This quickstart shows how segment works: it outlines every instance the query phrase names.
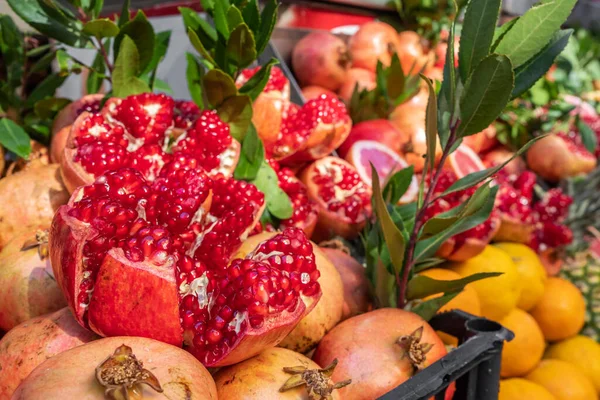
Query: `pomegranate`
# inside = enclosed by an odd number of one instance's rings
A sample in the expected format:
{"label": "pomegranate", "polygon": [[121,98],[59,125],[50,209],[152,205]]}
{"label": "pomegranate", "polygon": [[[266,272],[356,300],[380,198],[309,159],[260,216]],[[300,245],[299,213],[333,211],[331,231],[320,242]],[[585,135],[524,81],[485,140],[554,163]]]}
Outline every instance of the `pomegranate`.
{"label": "pomegranate", "polygon": [[67,187],[71,193],[79,186],[92,183],[96,177],[108,171],[124,167],[132,167],[142,172],[147,179],[152,180],[158,175],[162,167],[172,159],[182,155],[194,157],[199,165],[213,175],[218,174],[231,175],[238,159],[240,145],[229,135],[229,126],[222,122],[215,111],[203,111],[188,129],[181,128],[187,124],[181,109],[176,110],[174,100],[163,94],[144,93],[121,99],[109,99],[100,113],[84,113],[79,116],[72,126],[61,163],[61,172]]}
{"label": "pomegranate", "polygon": [[96,339],[97,337],[94,333],[81,327],[73,317],[68,307],[50,314],[33,318],[17,326],[8,332],[0,341],[0,387],[0,398],[9,399],[21,382],[29,375],[31,371],[47,359],[65,351]]}
{"label": "pomegranate", "polygon": [[344,290],[344,302],[342,310],[342,321],[352,317],[372,310],[373,306],[373,297],[370,283],[366,276],[366,270],[360,263],[348,254],[340,249],[321,247],[322,250],[340,274]]}
{"label": "pomegranate", "polygon": [[376,141],[395,151],[399,150],[404,142],[406,142],[409,138],[396,128],[390,121],[383,119],[378,119],[361,122],[353,126],[351,131],[347,138],[337,150],[340,157],[346,158],[350,149],[357,141],[366,140]]}
{"label": "pomegranate", "polygon": [[452,171],[457,178],[462,178],[472,173],[481,171],[485,169],[483,162],[479,156],[469,147],[464,144],[460,144],[456,150],[449,155],[448,161],[443,167]]}
{"label": "pomegranate", "polygon": [[487,128],[480,132],[476,134],[468,136],[463,139],[463,144],[469,147],[474,151],[479,154],[484,153],[491,149],[495,147],[498,143],[496,136],[497,130],[493,124]]}
{"label": "pomegranate", "polygon": [[319,86],[313,85],[309,86],[305,86],[302,90],[302,93],[305,100],[308,101],[319,97],[323,94],[326,94],[330,96],[335,97],[336,95],[335,93],[329,90]]}
{"label": "pomegranate", "polygon": [[350,64],[351,57],[347,47],[343,40],[328,32],[324,31],[316,31],[310,33],[301,39],[296,45],[293,50],[292,57],[292,66],[296,77],[301,86],[316,85],[332,91],[337,91],[345,81]]}
{"label": "pomegranate", "polygon": [[103,94],[92,94],[84,96],[80,99],[69,104],[60,111],[56,116],[53,122],[51,133],[50,160],[55,163],[59,163],[61,158],[62,152],[66,145],[71,126],[80,114],[84,112],[99,112],[100,108],[100,103],[104,96]]}
{"label": "pomegranate", "polygon": [[351,68],[348,72],[346,80],[339,90],[339,96],[343,99],[346,104],[349,104],[355,89],[359,91],[366,90],[370,91],[376,87],[376,78],[375,73],[366,69],[358,68]]}
{"label": "pomegranate", "polygon": [[221,369],[214,375],[219,399],[224,400],[253,399],[270,399],[299,400],[322,399],[336,400],[341,398],[335,390],[350,384],[349,380],[335,383],[330,378],[331,374],[335,369],[335,362],[323,369],[313,361],[301,354],[282,348],[271,348],[252,358],[236,365]]}
{"label": "pomegranate", "polygon": [[[351,400],[360,399],[368,400],[378,398],[406,381],[416,373],[446,355],[446,348],[431,326],[417,315],[400,309],[383,308],[350,318],[338,325],[322,339],[313,356],[313,360],[320,365],[328,365],[338,358],[339,362],[331,378],[335,382],[351,380],[352,385],[339,390],[340,398]],[[447,395],[453,390],[449,388]]]}
{"label": "pomegranate", "polygon": [[430,79],[435,82],[435,81],[442,82],[443,80],[443,69],[438,67],[432,66],[428,66],[423,73],[426,76]]}
{"label": "pomegranate", "polygon": [[572,202],[572,198],[564,194],[561,189],[550,189],[539,201],[534,201],[534,186],[536,182],[536,175],[530,171],[526,171],[519,175],[511,174],[503,170],[497,174],[496,181],[501,185],[496,200],[496,208],[501,217],[501,226],[494,239],[498,241],[509,241],[527,244],[539,253],[542,253],[549,249],[554,249],[571,243],[573,236],[572,232],[564,223],[568,213],[568,209]]}
{"label": "pomegranate", "polygon": [[38,166],[50,164],[50,156],[48,147],[34,140],[30,140],[30,146],[31,150],[29,156],[26,158],[15,158],[11,157],[7,160],[3,160],[2,163],[8,161],[5,176],[9,176],[30,166]]}
{"label": "pomegranate", "polygon": [[40,315],[55,311],[67,305],[56,283],[48,257],[47,238],[47,232],[40,230],[26,229],[16,233],[13,239],[0,251],[0,286],[4,288],[0,293],[0,329],[8,331],[18,324]]}
{"label": "pomegranate", "polygon": [[[445,241],[437,252],[437,256],[454,261],[463,261],[473,257],[481,253],[494,236],[500,227],[500,221],[498,215],[493,211],[491,216],[483,223],[471,229],[456,235]],[[428,208],[425,213],[422,223],[439,214],[450,210],[455,207],[468,201],[476,191],[475,187],[449,194],[434,201]],[[457,179],[456,175],[452,172],[448,170],[443,170],[434,191],[434,197],[438,196],[451,186]]]}
{"label": "pomegranate", "polygon": [[215,383],[207,370],[195,358],[178,348],[155,340],[138,337],[116,337],[101,339],[69,350],[49,359],[36,368],[23,382],[13,395],[13,400],[40,399],[56,400],[63,399],[96,399],[107,398],[124,399],[159,398],[172,399],[184,399],[213,400],[217,398]]}
{"label": "pomegranate", "polygon": [[139,172],[128,168],[112,171],[98,178],[93,184],[77,189],[66,206],[60,207],[53,222],[50,239],[50,254],[57,281],[78,321],[103,336],[127,335],[148,337],[186,348],[207,366],[228,365],[250,357],[280,342],[315,304],[321,294],[312,246],[300,229],[290,228],[259,245],[245,258],[229,259],[256,224],[264,206],[264,196],[251,184],[224,177],[211,178],[198,168],[196,159],[188,158],[167,163],[153,183],[147,182]]}
{"label": "pomegranate", "polygon": [[295,166],[324,157],[337,148],[347,137],[351,129],[352,122],[343,103],[337,97],[333,97],[324,94],[317,98],[309,101],[304,106],[299,107],[291,103],[284,108],[284,116],[281,129],[276,142],[272,147],[265,147],[273,159],[280,160],[283,164]]}
{"label": "pomegranate", "polygon": [[334,157],[326,157],[313,163],[302,171],[300,177],[301,181],[307,186],[309,198],[313,199],[318,204],[319,214],[317,226],[313,235],[313,240],[319,242],[337,235],[346,238],[355,238],[365,225],[371,214],[371,190],[360,178],[355,168],[344,160]]}
{"label": "pomegranate", "polygon": [[352,66],[355,68],[362,68],[375,73],[378,61],[379,61],[385,66],[391,65],[392,56],[395,54],[401,55],[401,44],[396,30],[388,24],[377,21],[372,21],[361,25],[358,31],[349,39],[349,46],[352,59]]}
{"label": "pomegranate", "polygon": [[[514,153],[507,149],[502,147],[498,147],[483,155],[483,162],[487,168],[493,167],[502,164],[513,157]],[[506,173],[519,175],[526,170],[526,166],[524,161],[521,156],[517,156],[510,161],[502,168]]]}
{"label": "pomegranate", "polygon": [[40,227],[49,226],[56,210],[68,201],[69,195],[63,184],[59,171],[58,165],[46,165],[36,162],[32,162],[23,170],[0,180],[0,203],[4,205],[0,210],[0,248],[1,250],[15,235],[20,230],[27,227]]}
{"label": "pomegranate", "polygon": [[[448,42],[448,37],[441,41],[436,45],[434,49],[435,59],[435,66],[441,69],[444,67],[446,60],[449,43]],[[454,39],[455,68],[459,66],[458,54],[459,55],[460,40],[460,36],[455,36]]]}
{"label": "pomegranate", "polygon": [[[290,83],[281,69],[274,65],[271,69],[268,81],[262,92],[265,95],[271,97],[289,101],[290,97]],[[258,66],[250,69],[243,70],[237,79],[236,84],[239,89],[241,87],[259,71],[261,67]]]}
{"label": "pomegranate", "polygon": [[[314,348],[324,335],[340,321],[342,314],[343,292],[343,285],[340,275],[332,263],[317,245],[312,243],[316,265],[320,275],[319,284],[323,293],[318,303],[298,324],[292,332],[278,345],[301,353],[305,353]],[[237,258],[245,258],[260,243],[272,238],[277,234],[268,232],[253,236],[246,240],[233,257]]]}
{"label": "pomegranate", "polygon": [[563,132],[552,135],[539,140],[528,149],[526,156],[528,166],[537,174],[548,181],[555,182],[566,178],[588,173],[596,167],[597,163],[596,156],[588,151],[583,145],[579,133],[572,129],[568,132]]}
{"label": "pomegranate", "polygon": [[415,31],[403,31],[398,34],[398,47],[397,51],[401,66],[405,74],[410,74],[415,75],[427,66],[428,64],[433,65],[433,53],[429,56],[423,46],[423,39]]}

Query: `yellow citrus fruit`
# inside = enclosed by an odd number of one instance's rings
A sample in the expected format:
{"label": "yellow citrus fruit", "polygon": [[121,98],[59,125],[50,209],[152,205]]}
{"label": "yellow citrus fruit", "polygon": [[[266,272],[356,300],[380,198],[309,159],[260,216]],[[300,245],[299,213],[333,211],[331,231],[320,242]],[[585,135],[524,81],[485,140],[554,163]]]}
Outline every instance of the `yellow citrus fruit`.
{"label": "yellow citrus fruit", "polygon": [[559,360],[547,359],[549,360],[542,360],[538,366],[530,373],[525,378],[544,387],[555,396],[556,400],[597,400],[597,395],[595,389],[592,383],[579,368],[567,362]]}
{"label": "yellow citrus fruit", "polygon": [[448,267],[463,277],[472,275],[476,273],[493,272],[499,272],[504,274],[499,276],[485,279],[471,283],[466,286],[474,288],[478,295],[481,306],[481,312],[482,316],[498,321],[508,314],[516,305],[520,294],[521,288],[519,280],[519,274],[515,264],[507,253],[499,249],[492,246],[486,246],[483,252],[476,256],[466,261],[462,262],[450,263]]}
{"label": "yellow citrus fruit", "polygon": [[527,245],[516,243],[497,243],[493,245],[508,253],[517,267],[519,273],[522,286],[522,290],[517,303],[517,307],[526,311],[531,310],[537,303],[543,294],[545,283],[547,279],[547,273],[537,254]]}
{"label": "yellow citrus fruit", "polygon": [[526,312],[520,309],[515,308],[499,322],[502,325],[513,332],[515,336],[513,340],[504,344],[502,353],[501,376],[506,378],[523,376],[532,370],[539,363],[542,358],[546,344],[541,330],[535,320]]}
{"label": "yellow citrus fruit", "polygon": [[547,280],[544,293],[539,301],[536,305],[530,312],[538,323],[546,339],[551,342],[563,340],[576,335],[582,328],[585,322],[585,312],[586,308],[583,296],[577,287],[563,278],[552,277]]}
{"label": "yellow citrus fruit", "polygon": [[527,380],[520,378],[511,378],[511,379],[500,380],[500,388],[498,400],[557,400],[547,389],[542,386]]}
{"label": "yellow citrus fruit", "polygon": [[[464,311],[477,316],[481,316],[481,308],[479,299],[477,293],[473,287],[467,286],[464,290],[439,310],[441,312],[457,309]],[[454,280],[461,279],[461,276],[455,272],[444,268],[433,268],[424,271],[418,274],[437,280]],[[454,345],[458,345],[458,340],[456,337],[437,331],[438,334],[445,344]],[[422,300],[427,300],[441,296],[444,294],[440,293],[435,295],[429,296]]]}
{"label": "yellow citrus fruit", "polygon": [[544,358],[556,359],[568,362],[577,366],[591,380],[595,387],[597,392],[600,393],[600,345],[594,340],[586,336],[578,335],[558,343],[551,345],[546,352]]}

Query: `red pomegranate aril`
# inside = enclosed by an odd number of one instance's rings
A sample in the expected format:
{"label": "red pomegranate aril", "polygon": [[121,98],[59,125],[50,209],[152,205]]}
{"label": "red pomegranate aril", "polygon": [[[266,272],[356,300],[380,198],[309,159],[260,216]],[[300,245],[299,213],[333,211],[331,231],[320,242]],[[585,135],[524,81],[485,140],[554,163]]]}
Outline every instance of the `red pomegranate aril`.
{"label": "red pomegranate aril", "polygon": [[[272,67],[270,74],[269,79],[262,92],[279,91],[283,91],[288,81],[281,69],[275,66],[276,67]],[[238,85],[243,85],[259,71],[261,67],[257,65],[257,67],[246,69],[242,71],[240,79],[238,79]]]}
{"label": "red pomegranate aril", "polygon": [[162,144],[164,141],[164,135],[168,128],[172,125],[174,104],[173,99],[163,94],[142,93],[138,95],[130,96],[122,100],[116,107],[115,117],[122,123],[130,134],[136,138],[143,139],[143,144]]}
{"label": "red pomegranate aril", "polygon": [[196,104],[192,101],[175,101],[174,110],[174,127],[182,129],[187,129],[193,124],[200,114],[200,110]]}
{"label": "red pomegranate aril", "polygon": [[111,126],[101,114],[90,114],[82,123],[75,132],[74,141],[77,146],[83,146],[84,144],[93,143],[98,141],[105,142],[112,142],[125,148],[128,146],[128,142],[124,135],[124,129],[120,126]]}
{"label": "red pomegranate aril", "polygon": [[110,142],[103,143],[101,142],[95,142],[86,144],[78,148],[74,158],[74,162],[80,162],[88,173],[99,175],[105,172],[127,166],[128,160],[128,154],[127,150],[118,144]]}

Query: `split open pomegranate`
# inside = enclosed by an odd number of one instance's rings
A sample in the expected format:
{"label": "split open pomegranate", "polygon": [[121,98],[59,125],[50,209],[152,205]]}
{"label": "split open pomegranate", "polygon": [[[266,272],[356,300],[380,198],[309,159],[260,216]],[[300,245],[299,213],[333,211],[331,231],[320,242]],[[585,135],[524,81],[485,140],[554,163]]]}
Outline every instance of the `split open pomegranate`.
{"label": "split open pomegranate", "polygon": [[50,254],[56,278],[78,322],[103,336],[143,336],[184,347],[207,366],[229,365],[248,358],[281,341],[316,303],[321,293],[312,245],[300,229],[290,228],[261,243],[246,258],[229,260],[255,225],[264,207],[264,195],[251,184],[219,175],[213,178],[206,174],[196,158],[180,155],[162,168],[153,183],[133,168],[122,168],[98,177],[93,184],[76,189],[67,205],[60,208],[53,221],[50,240]]}
{"label": "split open pomegranate", "polygon": [[163,166],[173,158],[183,155],[195,158],[200,166],[212,175],[219,174],[230,176],[234,169],[239,155],[239,143],[229,135],[229,126],[222,121],[214,111],[200,111],[188,102],[177,102],[163,94],[145,93],[121,99],[109,99],[100,113],[82,113],[73,124],[61,160],[61,172],[67,187],[71,193],[79,186],[89,184],[105,172],[124,167],[132,167],[142,172],[146,179],[154,180]]}

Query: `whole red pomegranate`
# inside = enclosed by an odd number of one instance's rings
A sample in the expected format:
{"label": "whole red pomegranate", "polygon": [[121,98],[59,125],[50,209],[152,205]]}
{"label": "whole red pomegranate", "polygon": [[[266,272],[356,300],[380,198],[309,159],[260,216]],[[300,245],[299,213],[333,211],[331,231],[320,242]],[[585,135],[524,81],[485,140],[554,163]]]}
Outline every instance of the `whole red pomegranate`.
{"label": "whole red pomegranate", "polygon": [[[437,252],[437,256],[454,261],[464,261],[477,255],[483,251],[485,247],[492,239],[500,227],[500,220],[497,214],[493,211],[491,216],[483,223],[471,229],[456,235],[445,241]],[[439,214],[446,212],[461,204],[466,203],[475,193],[476,187],[448,194],[436,200],[429,206],[424,215],[423,224],[428,220]],[[438,196],[450,187],[457,179],[456,175],[449,170],[443,170],[434,191],[434,197]]]}
{"label": "whole red pomegranate", "polygon": [[349,39],[349,47],[352,59],[352,66],[355,68],[361,68],[375,73],[378,60],[385,66],[389,66],[393,55],[397,53],[400,57],[401,49],[401,44],[396,30],[391,26],[383,22],[376,21],[372,21],[361,25],[358,31]]}
{"label": "whole red pomegranate", "polygon": [[104,96],[103,94],[92,94],[84,96],[80,99],[72,102],[63,108],[56,116],[53,122],[51,133],[50,158],[52,162],[59,163],[68,138],[71,126],[80,114],[84,112],[100,112],[100,103]]}
{"label": "whole red pomegranate", "polygon": [[[129,166],[143,173],[146,179],[153,180],[170,160],[183,155],[194,158],[198,164],[212,175],[219,174],[230,176],[237,163],[240,145],[231,137],[229,128],[214,111],[204,111],[197,116],[185,112],[185,102],[177,102],[163,94],[144,93],[121,99],[112,98],[107,101],[100,113],[82,113],[73,124],[69,136],[61,161],[61,172],[68,190],[72,193],[77,187],[92,183],[96,177],[108,171]],[[193,122],[187,119],[194,118]]]}
{"label": "whole red pomegranate", "polygon": [[69,195],[61,178],[58,165],[44,165],[33,161],[22,170],[10,176],[0,179],[0,203],[4,205],[0,210],[0,250],[15,236],[17,232],[27,227],[40,227],[49,226],[56,210],[68,201]]}
{"label": "whole red pomegranate", "polygon": [[527,163],[530,169],[543,178],[549,181],[554,182],[570,177],[588,173],[596,167],[597,163],[596,156],[588,151],[583,144],[579,133],[573,129],[566,133],[565,132],[554,134],[539,140],[530,147],[526,154]]}
{"label": "whole red pomegranate", "polygon": [[342,311],[342,320],[373,310],[373,299],[371,285],[366,275],[366,269],[360,263],[347,253],[339,249],[333,248],[321,247],[321,249],[333,264],[340,274],[344,291],[344,301]]}
{"label": "whole red pomegranate", "polygon": [[346,80],[339,90],[338,92],[339,96],[343,99],[346,104],[349,104],[355,89],[359,91],[366,90],[373,90],[376,86],[376,78],[375,73],[365,69],[359,68],[351,68],[348,72]]}
{"label": "whole red pomegranate", "polygon": [[48,257],[47,232],[33,229],[25,229],[16,233],[13,239],[0,251],[0,285],[3,289],[0,293],[0,329],[8,331],[17,325],[34,317],[61,309],[66,306],[66,302],[56,283]]}
{"label": "whole red pomegranate", "polygon": [[338,98],[324,94],[310,101],[301,107],[289,103],[284,109],[282,124],[276,143],[272,147],[266,146],[267,153],[274,159],[279,160],[284,164],[295,166],[302,165],[307,162],[327,156],[345,140],[350,132],[352,123],[345,106]]}
{"label": "whole red pomegranate", "polygon": [[200,362],[180,348],[154,340],[140,337],[115,337],[102,339],[69,350],[49,359],[36,368],[22,383],[15,392],[12,398],[18,400],[46,399],[50,400],[73,399],[98,399],[113,398],[124,399],[145,398],[185,399],[216,400],[217,396],[214,380]]}
{"label": "whole red pomegranate", "polygon": [[341,398],[337,389],[349,385],[349,381],[337,382],[330,380],[331,373],[335,370],[335,364],[330,365],[323,369],[313,361],[301,354],[282,348],[271,348],[250,359],[235,365],[220,369],[214,376],[219,400],[259,399],[270,400],[280,399],[287,400],[300,400],[323,399],[336,400]]}
{"label": "whole red pomegranate", "polygon": [[326,94],[335,97],[336,95],[335,93],[325,88],[319,86],[313,85],[309,85],[311,86],[306,86],[302,88],[302,93],[306,101],[310,101],[311,100],[319,97],[323,94]]}
{"label": "whole red pomegranate", "polygon": [[476,134],[468,136],[463,139],[463,143],[479,154],[484,153],[491,149],[495,147],[498,143],[496,136],[497,130],[493,124],[488,127],[482,131]]}
{"label": "whole red pomegranate", "polygon": [[69,309],[65,308],[50,314],[37,317],[29,320],[17,326],[8,332],[0,341],[0,387],[0,398],[9,399],[21,382],[39,365],[49,358],[68,350],[98,338],[94,333],[81,327],[73,317]]}
{"label": "whole red pomegranate", "polygon": [[428,54],[423,45],[423,40],[420,35],[413,31],[403,31],[398,34],[398,46],[397,51],[402,68],[405,74],[410,74],[415,75],[428,65],[433,65],[434,54]]}
{"label": "whole red pomegranate", "polygon": [[[343,284],[338,270],[316,244],[312,242],[316,265],[320,275],[319,284],[323,293],[317,305],[305,316],[279,345],[301,353],[305,353],[314,348],[326,333],[330,330],[342,319],[342,304],[344,299]],[[260,243],[274,237],[277,233],[264,233],[248,238],[233,257],[244,258]]]}
{"label": "whole red pomegranate", "polygon": [[379,119],[360,122],[353,126],[347,138],[337,150],[340,157],[346,158],[347,154],[355,142],[363,140],[373,140],[385,145],[391,149],[397,151],[401,148],[402,144],[408,141],[408,137],[396,128],[390,121],[383,119]]}
{"label": "whole red pomegranate", "polygon": [[345,238],[355,238],[366,223],[371,214],[371,189],[363,182],[353,166],[347,162],[336,157],[325,157],[311,164],[300,173],[300,180],[308,187],[308,196],[318,204],[319,216],[313,239],[317,242],[329,239],[334,236],[341,236]]}
{"label": "whole red pomegranate", "polygon": [[116,170],[99,177],[93,184],[77,189],[66,206],[60,208],[53,221],[49,246],[55,275],[78,322],[103,336],[143,336],[184,347],[207,366],[229,365],[257,354],[265,348],[278,344],[316,303],[321,293],[312,245],[300,229],[290,228],[260,244],[245,258],[229,259],[257,223],[264,207],[264,196],[253,184],[222,177],[209,178],[194,160],[185,158],[166,164],[154,182],[147,182],[140,173],[131,169]]}
{"label": "whole red pomegranate", "polygon": [[301,39],[296,45],[293,50],[292,57],[292,66],[296,77],[301,86],[316,85],[332,91],[337,91],[346,79],[347,72],[350,66],[351,57],[347,47],[343,40],[328,32],[324,31],[316,31],[310,33]]}
{"label": "whole red pomegranate", "polygon": [[508,163],[502,168],[506,173],[511,174],[519,175],[526,170],[526,166],[523,158],[519,156],[513,158],[514,154],[515,153],[503,147],[498,147],[486,153],[483,157],[483,161],[487,168],[496,166],[501,164],[512,158]]}
{"label": "whole red pomegranate", "polygon": [[351,385],[338,391],[341,398],[351,400],[369,400],[378,398],[401,384],[420,371],[446,355],[447,351],[442,341],[429,324],[417,315],[400,309],[383,308],[353,317],[339,324],[322,339],[313,356],[313,360],[320,365],[330,365],[336,358],[339,362],[331,377],[334,382],[352,380]]}

